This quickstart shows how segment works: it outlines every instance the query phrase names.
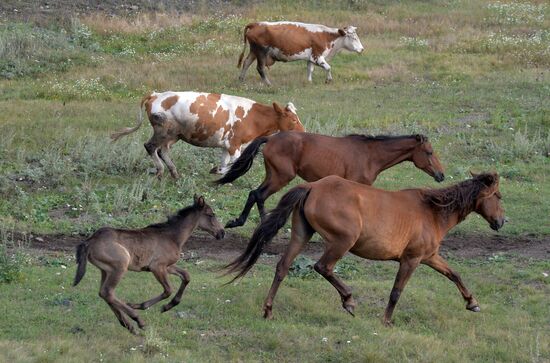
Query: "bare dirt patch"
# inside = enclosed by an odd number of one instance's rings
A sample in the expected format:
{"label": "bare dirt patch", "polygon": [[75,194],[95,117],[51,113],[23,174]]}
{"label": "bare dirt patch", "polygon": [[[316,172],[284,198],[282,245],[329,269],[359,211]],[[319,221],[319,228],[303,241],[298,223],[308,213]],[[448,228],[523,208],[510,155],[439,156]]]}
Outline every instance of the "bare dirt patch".
{"label": "bare dirt patch", "polygon": [[[514,255],[520,257],[538,259],[550,259],[550,236],[538,238],[526,236],[507,237],[503,236],[450,236],[444,240],[441,249],[443,255],[461,258],[485,258],[500,254]],[[184,257],[210,258],[215,260],[230,261],[245,249],[248,242],[248,238],[232,233],[228,233],[223,241],[217,241],[212,237],[206,234],[196,233],[189,240],[184,248]],[[16,233],[13,239],[28,243],[32,249],[54,251],[73,252],[77,244],[84,240],[87,236],[55,234],[30,234]],[[280,255],[285,249],[288,244],[288,238],[281,237],[276,239],[265,248],[265,255]],[[319,257],[323,251],[323,243],[319,242],[319,237],[315,236],[313,241],[308,244],[303,254],[313,258]]]}

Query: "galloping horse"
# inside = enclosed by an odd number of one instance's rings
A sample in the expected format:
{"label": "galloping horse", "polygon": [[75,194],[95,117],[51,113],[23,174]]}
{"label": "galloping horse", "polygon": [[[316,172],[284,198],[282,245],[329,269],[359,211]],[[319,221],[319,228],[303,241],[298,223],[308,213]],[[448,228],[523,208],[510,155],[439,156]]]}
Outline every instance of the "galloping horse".
{"label": "galloping horse", "polygon": [[334,137],[308,133],[281,132],[270,137],[259,137],[248,146],[223,177],[216,181],[217,185],[229,183],[243,175],[250,169],[261,145],[267,143],[263,150],[266,175],[264,180],[258,188],[251,191],[241,215],[236,219],[227,223],[225,227],[230,228],[244,225],[254,204],[257,204],[260,216],[264,215],[264,203],[267,198],[281,189],[298,175],[306,181],[312,182],[330,175],[337,175],[346,179],[369,185],[373,184],[377,176],[384,170],[404,161],[412,161],[415,166],[433,177],[438,182],[444,181],[444,170],[427,137],[423,135],[397,136],[378,136],[350,135],[343,137]]}
{"label": "galloping horse", "polygon": [[[179,304],[183,293],[190,280],[189,272],[175,265],[180,257],[181,250],[195,228],[207,231],[217,239],[223,239],[225,232],[211,209],[202,197],[194,197],[194,204],[183,209],[163,223],[155,224],[136,230],[117,229],[107,227],[99,229],[89,238],[77,247],[76,259],[78,264],[73,286],[77,285],[86,273],[87,259],[101,270],[101,281],[99,294],[111,308],[122,326],[126,328],[132,333],[136,333],[134,326],[129,322],[125,315],[127,315],[136,322],[139,328],[143,329],[145,325],[134,309],[146,309],[164,299],[170,297],[172,290],[168,278],[168,273],[178,276],[182,281],[180,287],[171,301],[162,307],[162,312],[167,311]],[[114,289],[128,270],[139,272],[144,271],[151,271],[157,280],[163,287],[163,292],[158,296],[139,304],[125,303],[117,298],[114,293]]]}
{"label": "galloping horse", "polygon": [[501,229],[505,221],[504,211],[501,206],[498,173],[484,173],[462,182],[443,189],[407,189],[399,191],[386,191],[343,179],[337,176],[330,176],[316,182],[299,185],[284,195],[275,209],[268,214],[255,231],[244,253],[226,267],[238,272],[236,279],[245,275],[256,262],[266,244],[271,241],[292,213],[292,229],[290,243],[277,265],[275,276],[263,308],[265,318],[272,318],[272,306],[274,297],[292,262],[316,231],[326,240],[324,254],[314,266],[315,270],[333,285],[340,295],[344,309],[353,315],[355,304],[351,290],[334,273],[335,265],[348,251],[363,258],[377,260],[396,260],[400,265],[382,321],[389,326],[394,308],[409,278],[420,263],[428,265],[454,282],[465,300],[467,309],[476,312],[480,310],[478,303],[462,282],[458,274],[451,270],[444,258],[439,255],[439,248],[443,238],[449,230],[462,221],[472,212],[478,213],[488,222],[493,230]]}

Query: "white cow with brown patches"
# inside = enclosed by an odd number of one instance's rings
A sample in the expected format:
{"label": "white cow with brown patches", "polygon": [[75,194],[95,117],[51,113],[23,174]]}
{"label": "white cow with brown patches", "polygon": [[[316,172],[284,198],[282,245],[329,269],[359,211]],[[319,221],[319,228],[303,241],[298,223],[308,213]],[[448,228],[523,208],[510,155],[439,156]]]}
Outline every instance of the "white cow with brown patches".
{"label": "white cow with brown patches", "polygon": [[[257,59],[257,69],[262,79],[267,85],[271,84],[265,73],[265,67],[270,66],[277,61],[285,62],[299,60],[307,60],[307,80],[312,82],[312,75],[315,64],[321,67],[327,71],[326,82],[332,81],[331,67],[327,62],[337,53],[343,49],[354,52],[361,53],[364,49],[356,32],[357,27],[351,26],[343,28],[332,28],[322,25],[283,21],[281,22],[261,22],[248,24],[244,30],[244,46],[238,62],[238,68],[242,67],[239,79],[243,81],[248,69],[253,62]],[[243,62],[247,41],[250,45],[250,52]]]}
{"label": "white cow with brown patches", "polygon": [[152,158],[157,170],[157,177],[161,177],[164,170],[163,161],[174,178],[179,177],[175,166],[168,154],[170,146],[181,139],[191,144],[202,147],[215,147],[223,149],[220,166],[215,168],[210,172],[224,174],[227,168],[228,164],[239,157],[242,149],[257,137],[270,135],[279,131],[305,131],[296,113],[296,107],[290,102],[284,109],[276,103],[271,106],[261,104],[246,98],[222,94],[190,92],[169,92],[153,93],[144,97],[141,103],[140,116],[136,126],[124,129],[110,135],[114,141],[137,130],[141,125],[143,118],[141,114],[141,109],[145,108],[154,133],[150,140],[144,144],[147,151]]}

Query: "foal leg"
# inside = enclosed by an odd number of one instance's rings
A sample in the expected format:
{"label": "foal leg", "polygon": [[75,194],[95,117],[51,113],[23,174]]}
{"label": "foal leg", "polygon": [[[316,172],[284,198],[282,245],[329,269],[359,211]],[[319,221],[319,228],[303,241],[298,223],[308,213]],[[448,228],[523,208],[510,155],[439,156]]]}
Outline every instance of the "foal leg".
{"label": "foal leg", "polygon": [[161,313],[169,310],[180,303],[182,295],[186,287],[190,281],[190,277],[189,273],[185,270],[176,266],[177,265],[172,265],[167,268],[168,273],[175,275],[181,278],[182,282],[178,290],[175,295],[169,303],[164,305],[161,309]]}
{"label": "foal leg", "polygon": [[462,281],[459,275],[455,272],[449,267],[447,262],[444,258],[439,255],[435,255],[428,260],[422,262],[431,267],[435,270],[439,272],[455,283],[459,290],[462,296],[467,303],[466,308],[474,312],[479,312],[480,310],[478,303],[471,293],[465,286]]}
{"label": "foal leg", "polygon": [[164,267],[160,268],[151,269],[151,271],[157,280],[163,287],[163,292],[159,295],[155,297],[140,304],[128,304],[131,308],[144,310],[147,309],[158,302],[167,298],[172,294],[172,289],[169,283],[166,269]]}
{"label": "foal leg", "polygon": [[393,287],[390,294],[390,298],[384,314],[383,322],[387,327],[392,325],[391,319],[395,306],[399,299],[400,295],[413,272],[420,263],[420,259],[416,258],[411,259],[407,259],[400,261],[400,266],[397,274],[395,280]]}
{"label": "foal leg", "polygon": [[143,322],[133,309],[117,298],[114,294],[114,290],[125,272],[121,270],[115,270],[107,272],[99,294],[107,303],[115,314],[121,325],[129,330],[131,333],[136,334],[135,328],[131,324],[126,318],[123,313],[127,314],[131,318],[138,324],[139,328],[143,329],[145,326]]}
{"label": "foal leg", "polygon": [[169,156],[169,147],[168,145],[164,145],[160,148],[159,153],[160,157],[164,162],[168,168],[172,177],[175,179],[179,179],[179,175],[175,166],[173,162]]}
{"label": "foal leg", "polygon": [[336,288],[341,298],[343,308],[354,317],[354,309],[356,304],[352,296],[352,291],[350,287],[346,285],[343,281],[334,274],[334,268],[337,262],[346,254],[353,244],[354,243],[340,244],[331,244],[327,241],[328,246],[324,253],[317,263],[314,266],[315,271],[320,274]]}
{"label": "foal leg", "polygon": [[294,213],[293,216],[292,230],[290,242],[286,250],[277,265],[275,275],[272,284],[265,301],[263,309],[264,313],[264,318],[269,319],[273,319],[272,308],[274,298],[281,283],[288,273],[290,265],[296,257],[303,249],[305,245],[311,238],[314,232],[310,226],[305,223],[299,213]]}

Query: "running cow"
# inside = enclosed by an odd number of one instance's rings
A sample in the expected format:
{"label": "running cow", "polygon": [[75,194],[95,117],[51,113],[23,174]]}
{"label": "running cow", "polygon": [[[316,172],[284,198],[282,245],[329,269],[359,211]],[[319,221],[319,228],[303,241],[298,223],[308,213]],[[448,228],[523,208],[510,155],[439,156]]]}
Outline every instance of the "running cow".
{"label": "running cow", "polygon": [[170,146],[181,139],[193,145],[203,147],[215,147],[223,149],[220,166],[212,169],[212,173],[224,174],[228,164],[239,157],[242,149],[257,137],[269,135],[281,131],[305,131],[297,115],[295,106],[289,102],[284,109],[276,103],[269,105],[264,105],[249,99],[222,94],[189,92],[170,92],[153,93],[143,98],[141,103],[140,116],[136,126],[123,129],[110,135],[114,141],[137,130],[141,126],[143,118],[141,110],[145,107],[150,122],[154,131],[153,136],[144,146],[151,157],[156,167],[158,178],[162,177],[164,170],[163,161],[168,168],[173,178],[179,177],[175,166],[168,154]]}
{"label": "running cow", "polygon": [[[327,71],[326,82],[332,81],[331,66],[326,62],[342,49],[354,52],[361,53],[364,48],[356,32],[357,27],[351,26],[343,28],[331,28],[323,25],[294,22],[259,22],[248,24],[244,30],[244,46],[238,62],[238,68],[242,67],[239,80],[243,81],[248,69],[253,62],[257,59],[257,69],[262,79],[267,85],[271,84],[265,73],[265,66],[269,67],[277,61],[285,62],[299,60],[306,60],[308,81],[312,82],[312,75],[315,64],[321,67]],[[250,45],[250,52],[243,62],[247,41]]]}

